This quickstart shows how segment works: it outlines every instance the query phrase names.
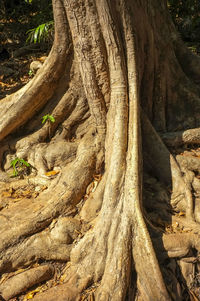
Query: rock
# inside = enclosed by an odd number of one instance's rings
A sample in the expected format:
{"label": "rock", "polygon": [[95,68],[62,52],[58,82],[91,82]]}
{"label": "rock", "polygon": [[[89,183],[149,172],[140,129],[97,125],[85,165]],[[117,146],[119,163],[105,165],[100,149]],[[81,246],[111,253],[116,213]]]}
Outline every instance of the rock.
{"label": "rock", "polygon": [[34,61],[32,62],[31,62],[30,66],[30,70],[34,73],[35,73],[41,68],[43,64],[39,61]]}
{"label": "rock", "polygon": [[24,292],[29,288],[39,283],[49,279],[53,276],[54,272],[54,270],[53,266],[49,265],[44,265],[42,266],[36,267],[16,275],[10,278],[6,281],[1,284],[0,287],[0,297],[7,301],[19,294]]}

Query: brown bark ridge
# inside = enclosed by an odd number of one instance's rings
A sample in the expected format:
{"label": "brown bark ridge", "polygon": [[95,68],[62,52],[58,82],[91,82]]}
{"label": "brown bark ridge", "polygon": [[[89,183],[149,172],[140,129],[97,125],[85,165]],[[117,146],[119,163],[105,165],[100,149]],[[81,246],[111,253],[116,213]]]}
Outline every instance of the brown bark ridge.
{"label": "brown bark ridge", "polygon": [[[48,267],[48,262],[55,266],[55,273],[50,273],[51,280],[41,283],[43,292],[37,290],[34,300],[114,300],[160,301],[173,300],[200,300],[200,293],[197,288],[199,274],[198,255],[200,250],[199,233],[200,188],[198,174],[200,167],[198,156],[192,158],[180,155],[174,156],[166,146],[177,147],[185,144],[199,144],[200,110],[199,70],[200,60],[189,52],[181,41],[168,14],[166,1],[151,0],[147,1],[79,0],[53,0],[55,27],[55,37],[53,47],[44,63],[30,82],[17,92],[0,101],[1,116],[0,129],[0,158],[1,162],[0,181],[0,244],[1,298],[8,298],[25,290],[21,283],[15,293],[9,293],[8,285],[32,273],[35,264]],[[46,280],[34,273],[34,279],[26,280],[26,287],[30,290],[33,285]],[[11,162],[17,158],[17,177],[12,177]],[[48,114],[54,117],[54,122],[41,123],[42,117]],[[18,275],[19,269],[29,269],[22,276]],[[23,163],[22,159],[28,162],[29,166]]]}

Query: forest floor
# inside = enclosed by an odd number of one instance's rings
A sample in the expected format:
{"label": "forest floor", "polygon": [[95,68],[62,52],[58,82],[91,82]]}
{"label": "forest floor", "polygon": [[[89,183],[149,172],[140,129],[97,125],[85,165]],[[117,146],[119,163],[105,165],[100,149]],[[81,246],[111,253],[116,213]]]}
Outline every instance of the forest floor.
{"label": "forest floor", "polygon": [[40,61],[40,58],[48,55],[51,45],[43,44],[33,44],[31,45],[26,43],[27,36],[26,29],[28,30],[27,24],[24,30],[24,24],[14,19],[0,19],[0,80],[0,99],[4,98],[7,95],[12,94],[28,82],[34,75],[30,70],[30,65],[32,61]]}

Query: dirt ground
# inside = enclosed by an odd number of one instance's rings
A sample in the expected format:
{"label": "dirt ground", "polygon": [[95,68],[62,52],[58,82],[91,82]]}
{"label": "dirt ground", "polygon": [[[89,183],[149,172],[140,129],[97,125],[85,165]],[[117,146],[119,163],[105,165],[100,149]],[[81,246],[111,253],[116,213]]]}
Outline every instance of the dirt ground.
{"label": "dirt ground", "polygon": [[26,21],[26,23],[20,22],[14,19],[8,19],[0,19],[0,81],[0,99],[4,98],[7,95],[12,94],[28,82],[32,78],[34,74],[30,70],[30,65],[32,61],[40,60],[42,56],[42,63],[43,61],[43,57],[48,55],[51,45],[43,44],[31,44],[26,43],[27,35],[26,31],[30,28]]}

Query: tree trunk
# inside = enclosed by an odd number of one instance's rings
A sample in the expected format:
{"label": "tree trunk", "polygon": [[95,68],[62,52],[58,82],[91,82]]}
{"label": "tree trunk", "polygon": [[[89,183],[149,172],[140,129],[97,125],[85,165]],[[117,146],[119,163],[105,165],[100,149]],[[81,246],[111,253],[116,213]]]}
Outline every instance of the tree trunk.
{"label": "tree trunk", "polygon": [[[142,301],[169,300],[188,300],[200,297],[195,286],[199,279],[198,253],[200,249],[199,234],[199,196],[200,188],[198,176],[200,165],[198,157],[172,155],[170,150],[178,153],[184,144],[199,144],[200,110],[200,90],[198,86],[200,71],[200,59],[189,52],[180,39],[168,13],[166,1],[120,0],[53,0],[55,27],[55,37],[52,49],[45,63],[30,82],[17,92],[0,101],[1,116],[0,133],[1,184],[0,221],[0,270],[2,274],[0,285],[1,297],[7,300],[33,286],[33,280],[17,292],[7,293],[10,283],[7,275],[12,275],[14,281],[18,281],[15,275],[19,269],[31,269],[36,263],[59,266],[62,277],[57,279],[57,286],[53,287],[53,280],[47,283],[45,292],[36,294],[33,300],[138,300]],[[18,178],[8,176],[11,161],[16,158],[26,160],[32,167],[17,167]],[[55,117],[55,122],[41,123],[42,117],[48,115]],[[39,278],[47,281],[52,274],[52,266],[46,275]]]}

